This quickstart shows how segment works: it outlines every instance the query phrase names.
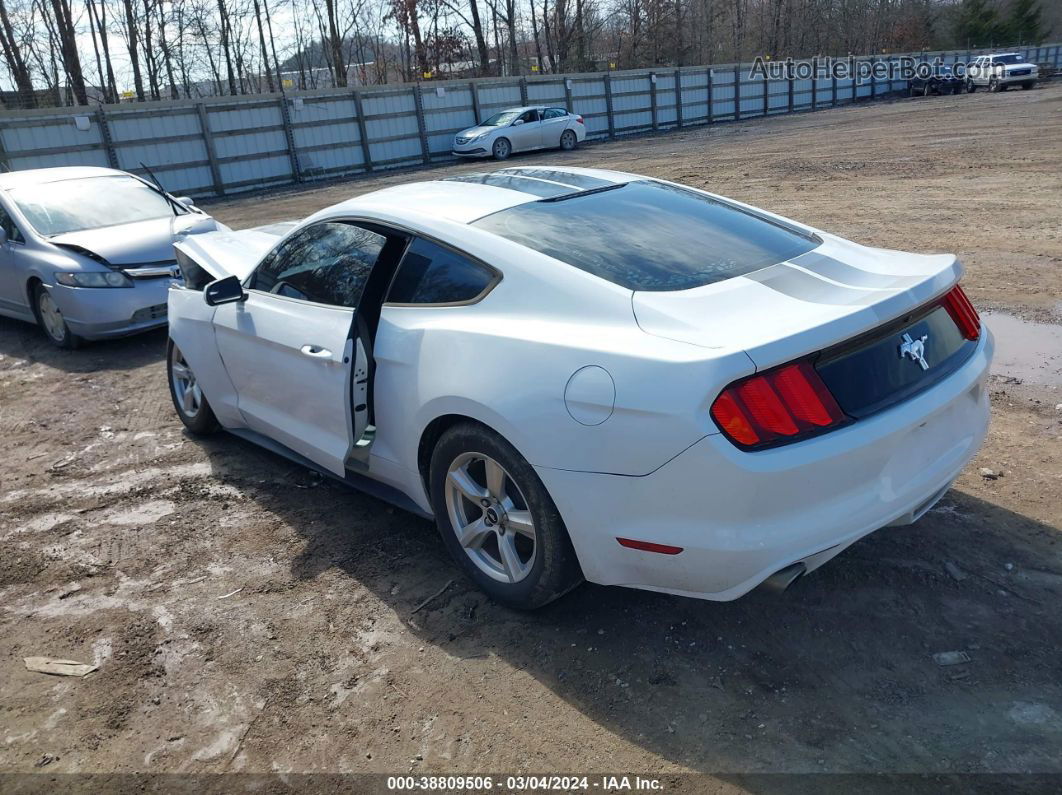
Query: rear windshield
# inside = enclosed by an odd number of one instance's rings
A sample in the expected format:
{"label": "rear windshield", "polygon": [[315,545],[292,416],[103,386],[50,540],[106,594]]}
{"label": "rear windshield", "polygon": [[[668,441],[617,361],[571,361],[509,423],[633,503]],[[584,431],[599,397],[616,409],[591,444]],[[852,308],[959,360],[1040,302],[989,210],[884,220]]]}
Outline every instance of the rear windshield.
{"label": "rear windshield", "polygon": [[822,242],[815,236],[719,200],[686,189],[649,181],[636,181],[608,188],[522,204],[479,219],[472,224],[631,290],[668,291],[689,289],[739,276],[795,257],[817,247]]}

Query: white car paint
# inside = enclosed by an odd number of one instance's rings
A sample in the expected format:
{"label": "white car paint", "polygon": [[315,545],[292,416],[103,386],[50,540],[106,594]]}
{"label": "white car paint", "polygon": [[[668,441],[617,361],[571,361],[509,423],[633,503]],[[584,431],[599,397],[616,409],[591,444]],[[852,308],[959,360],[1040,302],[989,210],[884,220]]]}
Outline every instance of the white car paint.
{"label": "white car paint", "polygon": [[[353,472],[396,490],[424,515],[433,512],[418,458],[426,429],[439,418],[455,414],[481,422],[509,441],[534,468],[559,509],[587,580],[719,600],[736,598],[797,560],[811,571],[875,528],[914,521],[940,497],[983,442],[988,423],[987,373],[994,343],[985,329],[964,364],[938,383],[895,406],[822,435],[773,449],[745,452],[726,439],[708,412],[715,397],[732,381],[870,331],[941,296],[957,282],[963,270],[953,256],[924,256],[864,247],[791,221],[785,222],[822,238],[813,255],[695,289],[667,292],[632,291],[468,223],[539,197],[486,184],[439,181],[398,186],[352,199],[312,215],[287,235],[329,218],[389,225],[440,241],[497,268],[502,278],[482,300],[463,306],[382,305],[375,343],[375,435],[368,440],[343,381],[366,360],[348,338],[354,312],[250,290],[247,302],[209,307],[199,291],[175,286],[170,292],[170,330],[224,428],[287,448],[339,477]],[[247,276],[277,237],[278,229],[201,235],[179,243],[177,249],[216,276]],[[648,179],[615,171],[542,167],[544,179],[591,177],[612,183]],[[620,546],[619,536],[682,547],[682,554],[662,555]],[[319,357],[300,353],[308,344],[328,352]],[[771,280],[793,280],[795,293]]]}

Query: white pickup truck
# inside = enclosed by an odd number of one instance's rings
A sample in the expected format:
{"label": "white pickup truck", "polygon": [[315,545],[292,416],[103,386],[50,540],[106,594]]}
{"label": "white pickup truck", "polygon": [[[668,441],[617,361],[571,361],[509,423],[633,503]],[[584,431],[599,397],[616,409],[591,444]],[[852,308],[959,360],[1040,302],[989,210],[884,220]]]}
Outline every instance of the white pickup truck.
{"label": "white pickup truck", "polygon": [[1022,89],[1031,89],[1038,79],[1038,65],[1029,62],[1019,53],[1003,53],[980,56],[967,66],[967,91],[971,93],[982,86],[993,92],[1002,91],[1013,85],[1021,85]]}

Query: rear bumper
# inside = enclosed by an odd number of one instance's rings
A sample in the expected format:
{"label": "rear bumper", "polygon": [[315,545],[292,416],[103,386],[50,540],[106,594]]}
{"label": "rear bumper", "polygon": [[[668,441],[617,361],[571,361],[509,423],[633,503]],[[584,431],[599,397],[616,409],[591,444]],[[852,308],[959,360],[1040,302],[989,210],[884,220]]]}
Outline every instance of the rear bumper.
{"label": "rear bumper", "polygon": [[76,288],[54,285],[49,288],[70,329],[77,335],[92,340],[123,336],[167,325],[167,294],[172,280],[168,278],[134,280],[133,288]]}
{"label": "rear bumper", "polygon": [[[949,378],[904,403],[835,432],[792,445],[751,453],[740,451],[719,434],[707,436],[656,471],[640,478],[542,468],[537,470],[564,518],[587,579],[602,584],[629,586],[715,600],[730,600],[743,595],[778,570],[801,560],[812,571],[862,537],[884,526],[914,522],[937,501],[979,448],[988,430],[989,410],[986,381],[993,346],[987,329],[973,356]],[[679,555],[664,555],[621,547],[617,536],[683,548]]]}

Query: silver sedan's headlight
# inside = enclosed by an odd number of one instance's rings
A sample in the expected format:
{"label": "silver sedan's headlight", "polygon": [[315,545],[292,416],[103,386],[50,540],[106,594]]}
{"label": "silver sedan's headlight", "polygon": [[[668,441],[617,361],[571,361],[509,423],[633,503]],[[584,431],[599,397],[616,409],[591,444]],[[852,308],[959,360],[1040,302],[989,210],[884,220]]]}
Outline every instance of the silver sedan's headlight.
{"label": "silver sedan's headlight", "polygon": [[55,274],[56,283],[70,287],[102,288],[111,287],[116,288],[133,287],[133,283],[124,273],[117,271],[109,271],[107,272],[61,272]]}

